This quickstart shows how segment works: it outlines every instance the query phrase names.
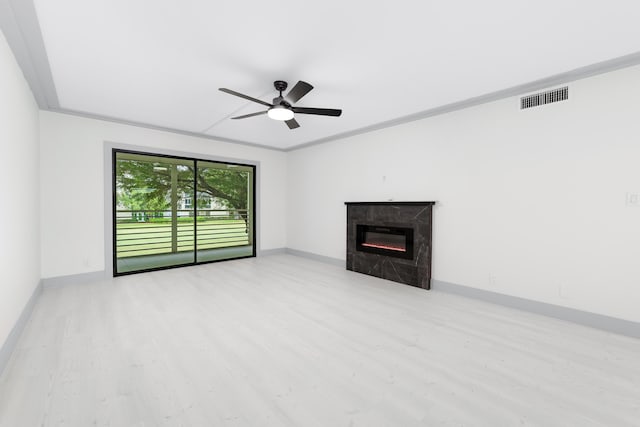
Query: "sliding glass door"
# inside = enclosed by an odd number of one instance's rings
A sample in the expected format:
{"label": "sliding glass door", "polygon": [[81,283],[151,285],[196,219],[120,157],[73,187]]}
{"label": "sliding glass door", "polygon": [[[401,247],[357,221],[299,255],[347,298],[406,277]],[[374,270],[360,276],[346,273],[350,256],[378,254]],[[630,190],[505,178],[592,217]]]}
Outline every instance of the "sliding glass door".
{"label": "sliding glass door", "polygon": [[255,166],[234,164],[119,150],[113,150],[113,161],[114,275],[118,275],[200,263],[255,256],[254,225],[255,221],[254,206]]}

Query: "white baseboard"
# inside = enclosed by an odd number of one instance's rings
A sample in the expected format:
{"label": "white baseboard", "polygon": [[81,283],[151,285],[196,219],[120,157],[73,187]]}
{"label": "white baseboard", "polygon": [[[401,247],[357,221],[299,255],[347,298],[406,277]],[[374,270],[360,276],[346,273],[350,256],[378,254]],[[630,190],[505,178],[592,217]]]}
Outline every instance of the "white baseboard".
{"label": "white baseboard", "polygon": [[0,348],[0,376],[7,365],[23,331],[28,323],[36,303],[43,290],[43,286],[42,281],[40,281],[25,306],[22,312],[8,336],[7,338]]}
{"label": "white baseboard", "polygon": [[285,248],[285,253],[318,261],[334,265],[341,266],[346,268],[346,261],[339,259],[325,256],[316,254],[315,253],[307,252],[289,248]]}
{"label": "white baseboard", "polygon": [[282,254],[286,253],[286,248],[274,248],[276,249],[272,249],[260,250],[258,251],[257,256],[268,256]]}
{"label": "white baseboard", "polygon": [[46,289],[59,287],[71,284],[84,283],[93,282],[105,279],[106,277],[106,271],[98,271],[86,273],[83,273],[72,275],[44,278],[42,280],[42,286]]}
{"label": "white baseboard", "polygon": [[483,301],[559,319],[611,332],[636,338],[640,338],[640,323],[580,310],[498,293],[432,279],[432,290],[446,292]]}

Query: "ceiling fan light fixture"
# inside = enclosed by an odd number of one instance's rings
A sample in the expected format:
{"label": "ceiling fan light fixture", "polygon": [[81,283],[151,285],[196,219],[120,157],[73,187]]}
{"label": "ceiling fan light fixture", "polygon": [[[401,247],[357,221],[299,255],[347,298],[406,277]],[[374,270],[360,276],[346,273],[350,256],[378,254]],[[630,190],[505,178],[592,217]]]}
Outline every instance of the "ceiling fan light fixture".
{"label": "ceiling fan light fixture", "polygon": [[275,105],[269,109],[267,113],[268,117],[275,120],[283,121],[287,121],[293,119],[295,113],[290,109],[284,106],[280,105]]}

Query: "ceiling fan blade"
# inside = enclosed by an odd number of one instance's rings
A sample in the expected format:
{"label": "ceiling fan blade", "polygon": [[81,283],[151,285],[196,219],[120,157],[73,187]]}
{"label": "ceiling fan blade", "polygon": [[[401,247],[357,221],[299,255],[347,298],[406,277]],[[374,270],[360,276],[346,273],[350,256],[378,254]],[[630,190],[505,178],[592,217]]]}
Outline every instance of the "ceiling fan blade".
{"label": "ceiling fan blade", "polygon": [[289,92],[285,97],[290,103],[295,103],[313,89],[313,86],[303,81],[299,81]]}
{"label": "ceiling fan blade", "polygon": [[260,111],[262,112],[258,112],[240,116],[230,118],[233,119],[242,119],[256,116],[261,115],[267,114],[267,111]]}
{"label": "ceiling fan blade", "polygon": [[314,108],[296,107],[292,107],[293,113],[307,114],[320,115],[329,116],[333,116],[337,117],[341,115],[342,110],[338,109]]}
{"label": "ceiling fan blade", "polygon": [[285,121],[290,130],[300,127],[300,126],[296,120],[294,120],[296,118]]}
{"label": "ceiling fan blade", "polygon": [[269,107],[273,107],[273,105],[264,101],[254,98],[226,88],[219,88],[220,91],[236,96],[246,99],[250,101],[258,103]]}

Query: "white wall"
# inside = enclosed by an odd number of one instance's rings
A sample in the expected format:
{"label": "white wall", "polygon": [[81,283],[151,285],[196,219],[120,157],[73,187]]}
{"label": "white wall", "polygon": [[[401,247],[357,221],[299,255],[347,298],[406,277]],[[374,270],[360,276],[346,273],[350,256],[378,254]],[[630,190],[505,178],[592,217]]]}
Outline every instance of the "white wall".
{"label": "white wall", "polygon": [[2,32],[0,32],[0,154],[2,160],[0,167],[0,182],[2,186],[0,197],[0,346],[4,343],[29,299],[39,284],[40,276],[40,261],[39,196],[38,109],[32,94]]}
{"label": "white wall", "polygon": [[286,231],[285,220],[286,153],[243,145],[233,144],[69,115],[42,111],[40,115],[42,216],[42,277],[46,278],[101,271],[105,269],[105,249],[104,226],[105,221],[104,170],[104,142],[147,147],[151,153],[156,149],[202,154],[210,156],[260,162],[259,171],[259,245],[262,250],[284,247]]}
{"label": "white wall", "polygon": [[439,280],[640,322],[640,207],[626,207],[626,192],[640,192],[640,67],[634,67],[570,83],[570,101],[520,112],[516,97],[288,153],[288,162],[288,247],[334,258],[345,259],[345,201],[434,200],[433,278]]}

